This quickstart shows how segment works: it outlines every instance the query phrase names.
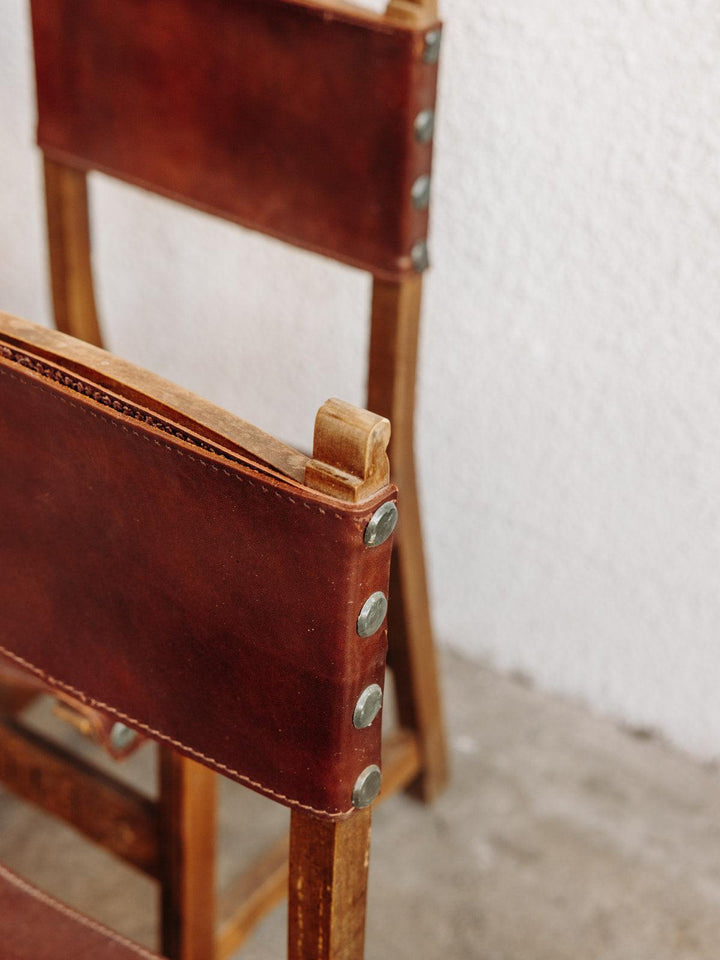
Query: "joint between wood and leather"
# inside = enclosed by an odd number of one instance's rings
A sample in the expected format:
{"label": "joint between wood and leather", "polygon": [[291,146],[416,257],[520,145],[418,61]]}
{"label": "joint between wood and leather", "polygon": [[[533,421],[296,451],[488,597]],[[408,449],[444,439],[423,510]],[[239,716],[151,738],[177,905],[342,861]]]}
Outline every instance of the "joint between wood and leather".
{"label": "joint between wood and leather", "polygon": [[321,407],[316,416],[312,459],[306,464],[305,481],[307,486],[345,501],[357,502],[367,498],[389,484],[389,465],[387,450],[390,438],[390,423],[387,419],[337,399],[330,399]]}

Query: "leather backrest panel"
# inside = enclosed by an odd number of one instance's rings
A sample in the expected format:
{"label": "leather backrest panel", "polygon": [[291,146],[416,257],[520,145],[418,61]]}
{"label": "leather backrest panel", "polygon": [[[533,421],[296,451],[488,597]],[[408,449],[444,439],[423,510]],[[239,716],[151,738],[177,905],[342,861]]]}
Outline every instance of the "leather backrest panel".
{"label": "leather backrest panel", "polygon": [[385,625],[367,641],[356,636],[356,617],[368,594],[387,587],[391,542],[369,550],[363,543],[363,529],[378,503],[395,495],[391,487],[362,505],[348,505],[271,474],[168,422],[64,369],[0,338],[0,651],[54,687],[106,711],[123,722],[280,801],[335,817],[349,811],[353,783],[364,766],[380,761],[380,721],[361,731],[352,726],[352,710],[359,694],[371,682],[382,684],[386,648]]}
{"label": "leather backrest panel", "polygon": [[430,172],[432,144],[416,142],[413,125],[419,111],[434,107],[437,66],[423,62],[423,30],[374,15],[285,0],[91,0],[32,0],[39,122],[38,143],[50,157],[73,165],[102,171],[307,248],[392,278],[411,271],[411,246],[427,235],[428,209],[414,209],[410,190],[417,177]]}

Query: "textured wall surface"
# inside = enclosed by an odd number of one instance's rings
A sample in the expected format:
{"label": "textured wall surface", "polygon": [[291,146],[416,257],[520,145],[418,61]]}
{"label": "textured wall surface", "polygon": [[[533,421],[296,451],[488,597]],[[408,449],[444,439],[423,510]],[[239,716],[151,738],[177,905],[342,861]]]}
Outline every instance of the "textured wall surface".
{"label": "textured wall surface", "polygon": [[[437,630],[442,641],[636,725],[654,727],[702,756],[720,754],[720,63],[720,9],[714,0],[482,0],[447,0],[433,206],[433,262],[425,303],[419,403],[419,453]],[[308,444],[315,408],[330,394],[362,402],[368,278],[120,185],[97,180],[92,193],[100,305],[113,349],[165,374],[296,443]],[[28,18],[24,0],[2,0],[0,12],[0,308],[48,322],[39,165],[33,146],[32,70]]]}

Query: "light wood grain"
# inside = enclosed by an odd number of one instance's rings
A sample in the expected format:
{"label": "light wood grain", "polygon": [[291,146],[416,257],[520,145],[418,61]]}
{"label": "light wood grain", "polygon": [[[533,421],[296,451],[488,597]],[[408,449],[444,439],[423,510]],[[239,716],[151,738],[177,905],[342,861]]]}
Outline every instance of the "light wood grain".
{"label": "light wood grain", "polygon": [[214,876],[216,829],[216,776],[212,771],[164,746],[159,746],[160,797],[159,802],[160,829],[159,874],[161,883],[162,953],[169,960],[212,960],[215,947],[215,923]]}
{"label": "light wood grain", "polygon": [[[288,839],[286,835],[277,841],[231,884],[221,898],[219,913],[220,917],[216,956],[218,960],[225,960],[244,943],[256,924],[288,894]],[[383,740],[383,787],[375,805],[383,802],[415,780],[421,770],[421,760],[416,735],[411,731],[397,729]]]}
{"label": "light wood grain", "polygon": [[436,660],[425,571],[420,513],[415,470],[414,435],[415,391],[422,285],[422,278],[418,276],[399,282],[374,281],[367,407],[391,420],[393,431],[389,449],[393,479],[399,487],[399,520],[391,569],[390,602],[388,615],[390,663],[394,670],[401,726],[417,731],[422,759],[422,773],[415,786],[424,798],[430,800],[442,790],[447,778],[447,757]]}
{"label": "light wood grain", "polygon": [[347,501],[356,502],[365,499],[389,482],[389,465],[387,451],[390,435],[390,422],[386,419],[337,399],[330,399],[321,407],[316,416],[312,459],[306,464],[305,483],[312,488]]}
{"label": "light wood grain", "polygon": [[437,20],[438,12],[437,0],[390,0],[386,8],[385,15],[390,20],[401,22],[411,21],[416,25],[430,24]]}
{"label": "light wood grain", "polygon": [[57,329],[100,347],[102,342],[96,311],[91,264],[89,211],[86,173],[45,157],[44,162],[45,192],[49,259],[54,317]]}
{"label": "light wood grain", "polygon": [[9,343],[20,346],[29,345],[35,355],[48,358],[60,357],[69,369],[156,412],[161,416],[166,416],[226,448],[254,458],[297,482],[303,483],[308,457],[251,424],[187,390],[106,351],[58,331],[50,330],[0,312],[0,336]]}
{"label": "light wood grain", "polygon": [[291,816],[288,942],[288,960],[362,960],[364,947],[366,897],[371,817],[370,807],[355,813],[343,821],[323,821],[293,809]]}

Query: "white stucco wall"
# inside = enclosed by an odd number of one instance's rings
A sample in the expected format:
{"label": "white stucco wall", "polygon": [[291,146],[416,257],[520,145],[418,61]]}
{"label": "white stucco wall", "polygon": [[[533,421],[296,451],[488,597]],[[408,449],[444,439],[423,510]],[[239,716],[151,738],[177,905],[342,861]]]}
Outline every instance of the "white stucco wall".
{"label": "white stucco wall", "polygon": [[[720,8],[714,0],[447,0],[433,204],[432,271],[428,277],[421,362],[418,442],[436,624],[440,640],[507,670],[521,670],[549,690],[569,694],[632,724],[654,727],[702,756],[720,754],[720,43]],[[315,407],[330,394],[362,402],[369,282],[364,276],[114,183],[92,181],[99,299],[112,349],[169,376],[294,442],[308,444]],[[38,158],[34,148],[31,57],[26,0],[1,0],[0,19],[0,308],[48,322]]]}

